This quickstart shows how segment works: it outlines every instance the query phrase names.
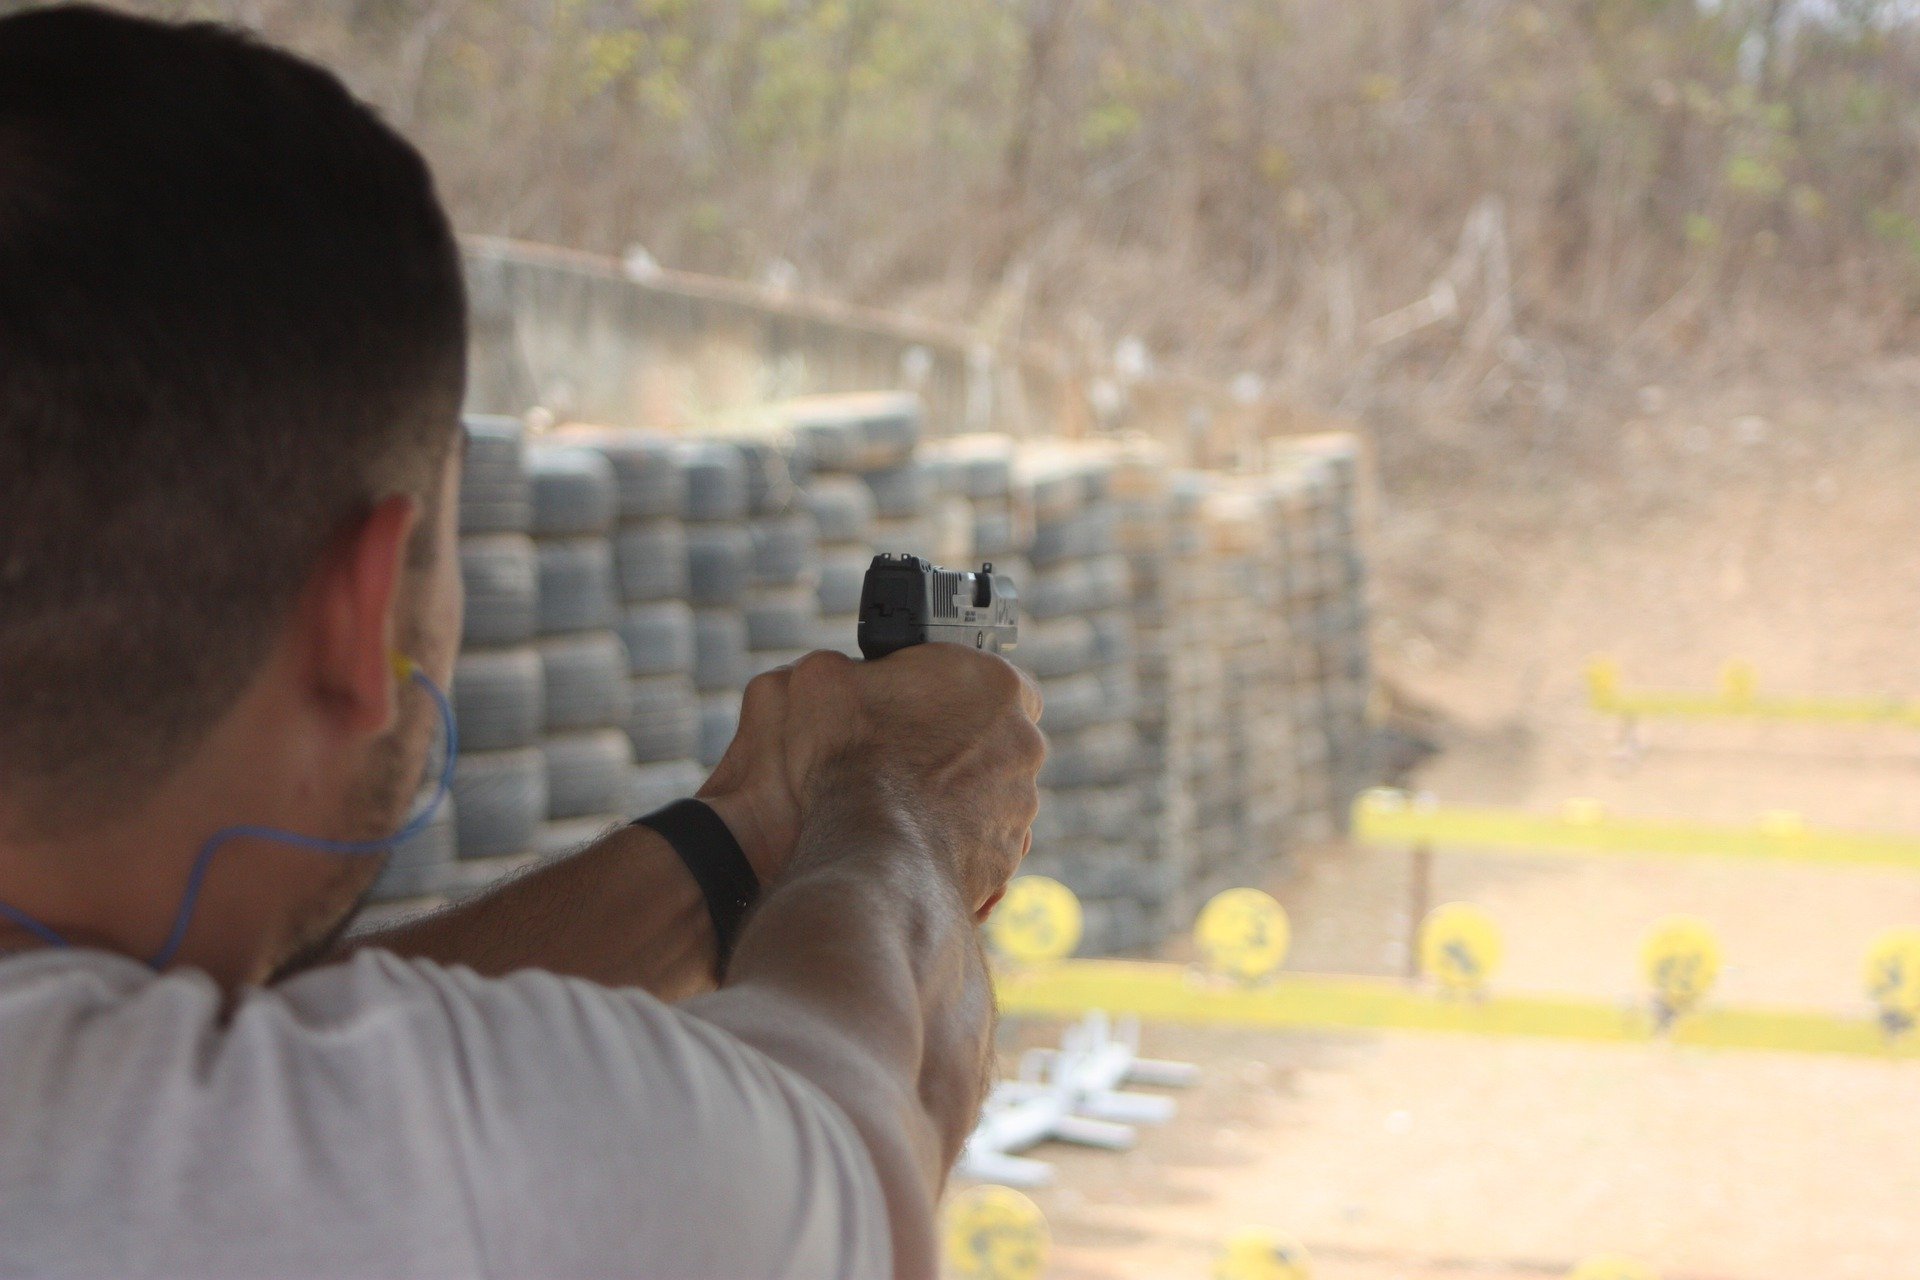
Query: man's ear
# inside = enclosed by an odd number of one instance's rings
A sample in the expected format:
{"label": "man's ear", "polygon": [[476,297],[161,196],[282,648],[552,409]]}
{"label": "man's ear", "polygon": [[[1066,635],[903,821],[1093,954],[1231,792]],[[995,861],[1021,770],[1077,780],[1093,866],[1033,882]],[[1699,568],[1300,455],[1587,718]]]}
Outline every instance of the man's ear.
{"label": "man's ear", "polygon": [[341,719],[340,728],[376,734],[392,726],[397,714],[397,685],[393,664],[398,626],[399,593],[413,533],[422,512],[418,500],[398,494],[379,501],[360,522],[345,529],[331,545],[311,581],[304,613],[310,638],[310,668],[315,690]]}

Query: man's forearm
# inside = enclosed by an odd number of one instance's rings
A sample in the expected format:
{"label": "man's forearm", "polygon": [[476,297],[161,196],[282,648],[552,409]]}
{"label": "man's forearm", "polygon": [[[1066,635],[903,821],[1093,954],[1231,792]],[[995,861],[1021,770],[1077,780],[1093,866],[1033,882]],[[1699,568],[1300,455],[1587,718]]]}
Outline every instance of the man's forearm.
{"label": "man's forearm", "polygon": [[687,1003],[686,1011],[721,1026],[811,1081],[844,1110],[872,1153],[892,1219],[897,1274],[932,1275],[934,1268],[932,1209],[945,1175],[974,1121],[984,1092],[993,1017],[991,991],[970,913],[918,833],[857,797],[867,788],[847,785],[837,819],[818,819],[804,830],[791,873],[768,891],[743,934],[724,990]]}
{"label": "man's forearm", "polygon": [[538,968],[616,986],[636,986],[673,1001],[714,988],[714,936],[700,889],[669,845],[651,829],[628,826],[615,831],[579,853],[538,868],[470,900],[407,923],[353,938],[346,947],[379,947],[407,956],[466,966],[494,977],[522,968]]}

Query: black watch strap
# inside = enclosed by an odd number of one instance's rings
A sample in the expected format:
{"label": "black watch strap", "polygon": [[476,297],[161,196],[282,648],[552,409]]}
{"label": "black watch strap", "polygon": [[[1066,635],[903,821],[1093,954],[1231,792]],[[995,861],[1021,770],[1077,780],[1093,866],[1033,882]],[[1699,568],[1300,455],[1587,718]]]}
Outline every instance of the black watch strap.
{"label": "black watch strap", "polygon": [[653,829],[671,846],[689,870],[702,892],[714,929],[716,945],[716,977],[723,977],[746,914],[759,893],[759,881],[736,838],[713,809],[698,799],[682,799],[635,820],[635,824]]}

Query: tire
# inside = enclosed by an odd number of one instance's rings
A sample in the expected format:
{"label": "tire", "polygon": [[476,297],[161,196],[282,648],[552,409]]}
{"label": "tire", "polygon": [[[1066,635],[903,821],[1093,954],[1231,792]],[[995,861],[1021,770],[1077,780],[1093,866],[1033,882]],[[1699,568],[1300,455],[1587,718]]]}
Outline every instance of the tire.
{"label": "tire", "polygon": [[642,764],[693,759],[699,750],[699,718],[697,698],[690,680],[684,676],[658,676],[633,679],[629,684],[629,711],[625,726],[635,759]]}
{"label": "tire", "polygon": [[752,546],[751,581],[756,586],[770,587],[789,586],[813,581],[819,552],[813,519],[803,513],[754,520],[748,528]]}
{"label": "tire", "polygon": [[659,433],[627,430],[564,432],[558,439],[592,448],[607,458],[614,470],[618,495],[618,516],[623,521],[680,518],[686,503],[686,483],[677,459],[677,441]]}
{"label": "tire", "polygon": [[699,607],[724,607],[738,605],[745,595],[753,559],[753,541],[746,528],[737,524],[694,525],[687,526],[688,600]]}
{"label": "tire", "polygon": [[1111,723],[1050,737],[1048,757],[1040,773],[1040,786],[1058,789],[1115,785],[1130,780],[1137,770],[1140,748],[1137,730],[1130,723]]}
{"label": "tire", "polygon": [[1024,553],[1026,540],[1022,538],[1018,522],[1011,511],[981,510],[976,507],[973,516],[973,543],[976,554],[988,558]]}
{"label": "tire", "polygon": [[916,396],[901,396],[891,406],[878,406],[862,418],[860,431],[863,448],[862,469],[876,469],[897,465],[911,458],[923,439],[923,410]]}
{"label": "tire", "polygon": [[1038,569],[1067,560],[1106,554],[1114,550],[1118,539],[1111,505],[1103,503],[1063,518],[1037,523],[1029,558]]}
{"label": "tire", "polygon": [[744,606],[743,613],[749,650],[754,652],[788,650],[805,650],[811,647],[817,634],[819,613],[815,593],[807,588],[785,588],[757,592]]}
{"label": "tire", "polygon": [[823,543],[865,543],[870,541],[872,526],[876,513],[873,492],[856,477],[841,475],[827,475],[813,478],[804,494],[804,504],[814,519],[819,541]]}
{"label": "tire", "polygon": [[1138,837],[1142,829],[1142,820],[1145,809],[1139,791],[1134,787],[1123,785],[1118,787],[1085,789],[1081,792],[1090,821],[1088,834],[1090,838],[1118,843]]}
{"label": "tire", "polygon": [[1114,467],[1109,460],[1095,459],[1080,467],[1079,474],[1082,502],[1089,507],[1111,503],[1114,490]]}
{"label": "tire", "polygon": [[704,693],[731,691],[737,694],[747,682],[748,652],[746,627],[741,612],[735,609],[699,609],[694,612],[694,652],[693,671],[695,688]]}
{"label": "tire", "polygon": [[1087,563],[1089,583],[1090,611],[1127,608],[1133,601],[1132,573],[1128,560],[1123,556],[1110,554],[1096,557]]}
{"label": "tire", "polygon": [[541,635],[556,635],[603,629],[612,624],[617,608],[612,546],[606,538],[599,536],[542,539],[537,543],[538,569],[538,628]]}
{"label": "tire", "polygon": [[1080,841],[1058,844],[1036,852],[1023,867],[1025,871],[1058,879],[1083,897],[1095,900],[1125,900],[1143,904],[1157,904],[1167,899],[1171,886],[1171,868],[1148,860],[1136,845],[1095,841]]}
{"label": "tire", "polygon": [[1122,663],[1100,667],[1095,677],[1099,686],[1101,699],[1108,719],[1116,721],[1136,721],[1140,715],[1142,696],[1138,677],[1131,665]]}
{"label": "tire", "polygon": [[688,590],[688,545],[684,526],[677,520],[651,520],[620,525],[613,538],[614,559],[620,597],[624,603],[639,603],[686,598]]}
{"label": "tire", "polygon": [[741,702],[735,693],[705,694],[700,700],[700,736],[698,760],[701,765],[709,769],[717,766],[738,729]]}
{"label": "tire", "polygon": [[370,894],[372,901],[384,901],[440,893],[445,886],[450,868],[456,859],[456,844],[454,806],[448,798],[424,828],[410,839],[394,847]]}
{"label": "tire", "polygon": [[1078,954],[1092,956],[1139,953],[1153,947],[1159,939],[1151,911],[1140,902],[1123,899],[1094,900],[1083,904],[1083,932]]}
{"label": "tire", "polygon": [[927,468],[918,462],[910,461],[902,465],[884,470],[868,472],[862,478],[873,496],[875,513],[882,518],[918,517],[929,507],[935,498],[935,487]]}
{"label": "tire", "polygon": [[638,766],[628,774],[628,794],[622,811],[635,817],[650,813],[675,801],[692,796],[705,780],[705,772],[692,758]]}
{"label": "tire", "polygon": [[1030,588],[1021,595],[1021,607],[1033,619],[1052,619],[1087,613],[1092,595],[1092,578],[1085,563],[1075,561],[1060,564],[1035,575]]}
{"label": "tire", "polygon": [[638,677],[691,673],[695,662],[695,632],[693,610],[681,601],[664,601],[630,606],[623,610],[618,630],[627,650],[630,675]]}
{"label": "tire", "polygon": [[1133,787],[1122,786],[1046,791],[1033,828],[1035,853],[1087,842],[1103,842],[1116,845],[1138,842],[1143,823],[1143,809],[1140,797]]}
{"label": "tire", "polygon": [[548,799],[545,817],[550,820],[574,818],[619,811],[627,800],[629,771],[634,767],[633,749],[624,731],[612,729],[549,737],[543,744],[548,782]]}
{"label": "tire", "polygon": [[746,462],[739,448],[724,440],[683,441],[677,455],[685,481],[686,502],[684,515],[691,522],[740,521],[749,513],[749,488]]}
{"label": "tire", "polygon": [[815,466],[823,470],[848,471],[871,470],[895,465],[910,458],[921,440],[923,411],[917,396],[890,392],[808,397],[788,404],[786,412],[788,426]]}
{"label": "tire", "polygon": [[1113,718],[1107,707],[1101,682],[1096,675],[1081,674],[1042,682],[1043,710],[1039,726],[1048,735],[1070,733]]}
{"label": "tire", "polygon": [[960,482],[959,492],[973,501],[1006,499],[1012,492],[1014,481],[1014,456],[1010,445],[1004,452],[994,453],[983,452],[960,460],[959,474]]}
{"label": "tire", "polygon": [[527,533],[532,523],[532,500],[522,425],[518,419],[497,416],[471,415],[464,419],[467,441],[461,487],[459,521],[461,534]]}
{"label": "tire", "polygon": [[1012,655],[1013,661],[1039,678],[1046,679],[1072,675],[1091,670],[1097,665],[1094,630],[1085,618],[1069,617],[1045,622],[1023,622],[1018,644]]}
{"label": "tire", "polygon": [[1030,873],[1030,859],[1068,842],[1086,839],[1091,835],[1091,821],[1083,802],[1093,791],[1050,791],[1042,794],[1039,808],[1032,826],[1032,845],[1029,863],[1022,866],[1022,874]]}
{"label": "tire", "polygon": [[777,515],[792,509],[798,500],[798,485],[795,478],[791,450],[769,440],[752,439],[732,441],[739,451],[745,468],[749,514],[756,517]]}
{"label": "tire", "polygon": [[461,859],[498,857],[527,852],[533,848],[548,805],[544,755],[539,747],[511,751],[463,753],[456,766],[453,785],[458,853]]}
{"label": "tire", "polygon": [[1093,629],[1096,659],[1101,664],[1130,664],[1136,660],[1137,650],[1132,617],[1124,610],[1111,610],[1089,615],[1088,621]]}
{"label": "tire", "polygon": [[1039,521],[1054,522],[1069,518],[1083,506],[1083,487],[1073,471],[1054,464],[1042,463],[1039,467],[1027,471],[1021,478],[1019,486],[1025,501]]}
{"label": "tire", "polygon": [[614,631],[599,631],[542,640],[536,646],[542,668],[545,712],[544,729],[548,734],[624,725],[628,714],[629,659],[625,644]]}
{"label": "tire", "polygon": [[857,615],[866,572],[872,563],[873,554],[864,547],[836,548],[822,551],[816,596],[822,615]]}
{"label": "tire", "polygon": [[544,725],[544,678],[540,656],[534,648],[463,651],[457,658],[450,695],[462,749],[482,752],[517,749],[537,745]]}
{"label": "tire", "polygon": [[531,479],[532,518],[531,531],[538,537],[575,536],[606,533],[613,527],[618,511],[618,485],[612,465],[604,455],[586,447],[542,441],[529,446],[528,463]]}
{"label": "tire", "polygon": [[467,646],[495,646],[520,644],[534,637],[537,622],[538,588],[537,556],[531,539],[521,534],[486,534],[461,539],[460,558],[466,600],[462,641]]}

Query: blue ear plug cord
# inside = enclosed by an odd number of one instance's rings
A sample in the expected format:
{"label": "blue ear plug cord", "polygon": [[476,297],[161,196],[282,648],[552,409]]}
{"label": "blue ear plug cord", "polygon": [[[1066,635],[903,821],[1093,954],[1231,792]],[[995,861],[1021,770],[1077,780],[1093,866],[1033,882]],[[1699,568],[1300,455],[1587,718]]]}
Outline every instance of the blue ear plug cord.
{"label": "blue ear plug cord", "polygon": [[[457,726],[448,698],[414,661],[396,657],[396,671],[407,676],[427,692],[441,719],[445,740],[445,757],[433,796],[427,805],[396,832],[385,838],[357,841],[330,840],[257,825],[237,825],[217,831],[202,845],[191,868],[186,887],[166,941],[147,963],[158,972],[171,964],[184,940],[213,855],[226,843],[237,838],[258,838],[332,855],[353,857],[380,853],[419,834],[430,823],[450,792],[457,756]],[[0,916],[54,948],[71,947],[70,940],[21,911],[0,902]]]}

